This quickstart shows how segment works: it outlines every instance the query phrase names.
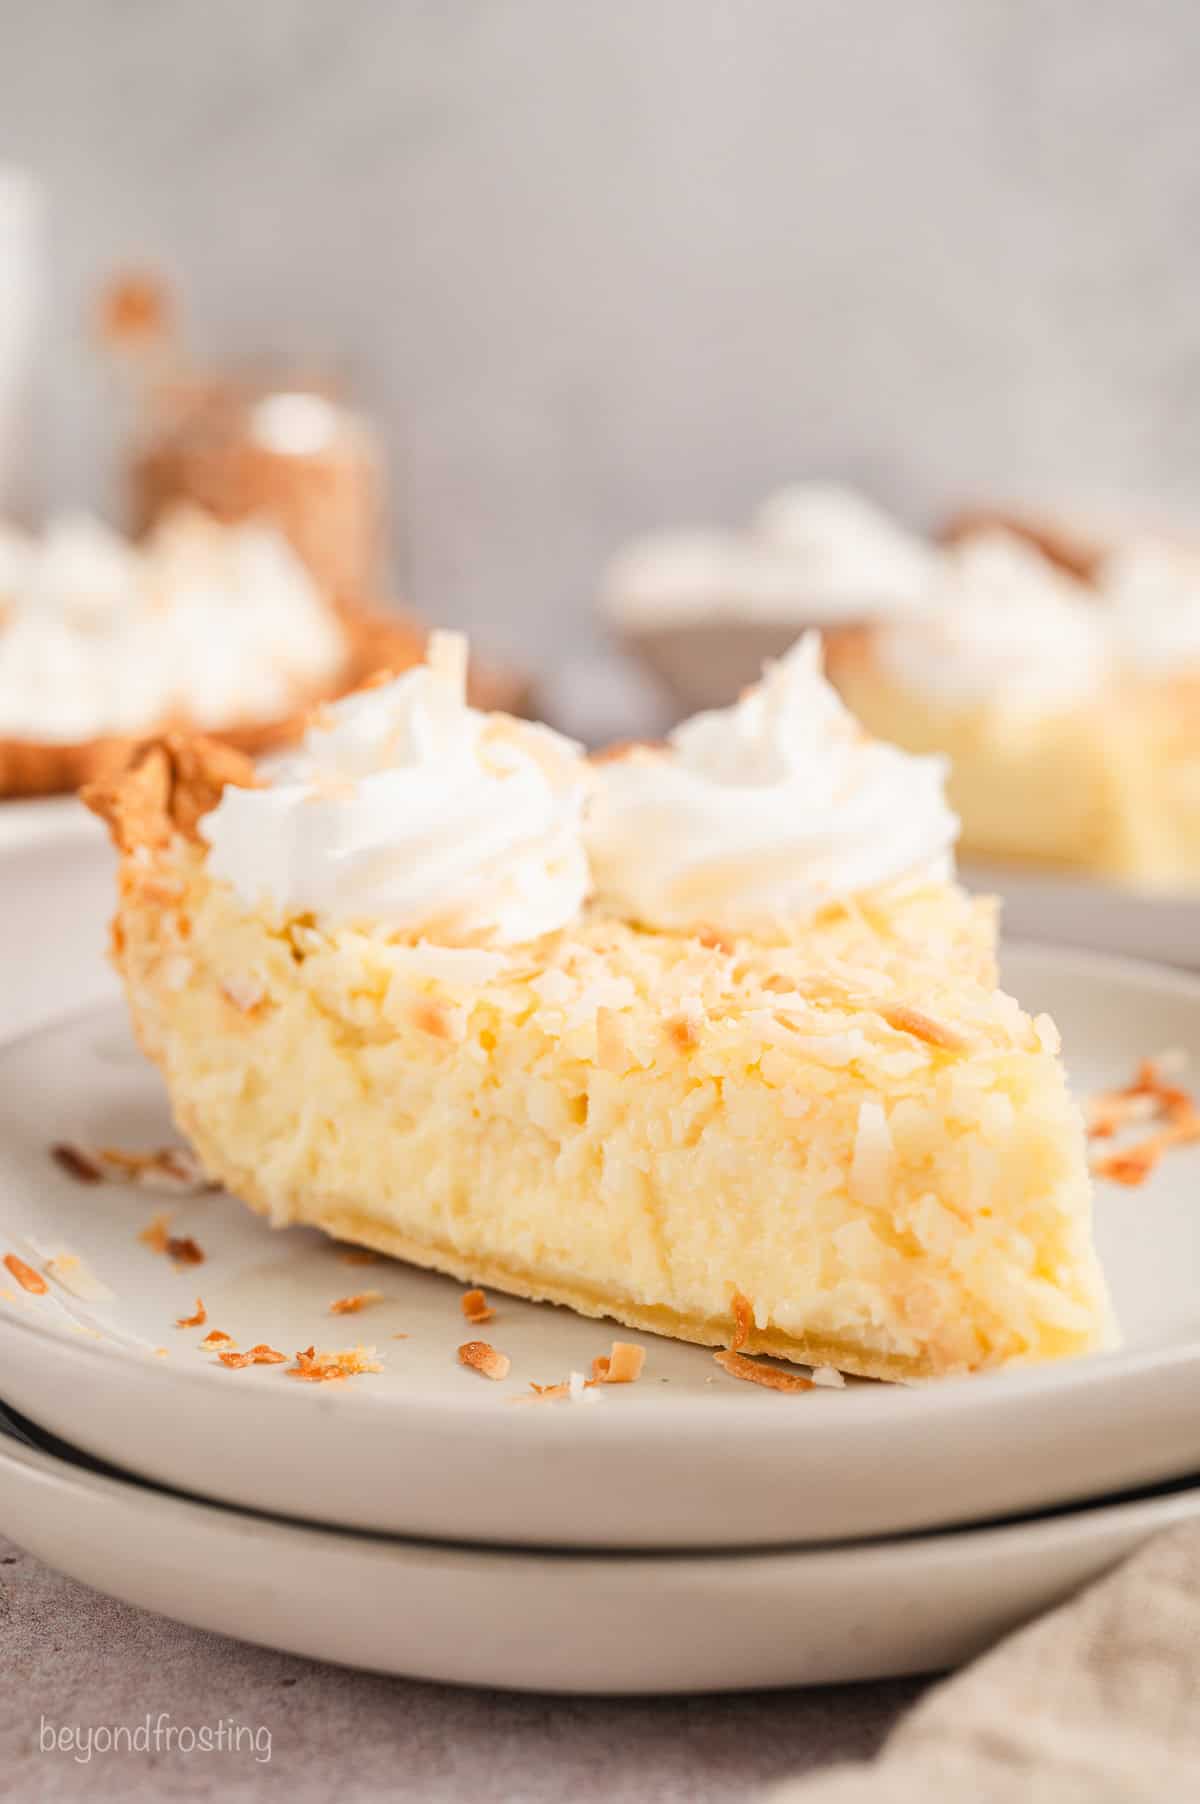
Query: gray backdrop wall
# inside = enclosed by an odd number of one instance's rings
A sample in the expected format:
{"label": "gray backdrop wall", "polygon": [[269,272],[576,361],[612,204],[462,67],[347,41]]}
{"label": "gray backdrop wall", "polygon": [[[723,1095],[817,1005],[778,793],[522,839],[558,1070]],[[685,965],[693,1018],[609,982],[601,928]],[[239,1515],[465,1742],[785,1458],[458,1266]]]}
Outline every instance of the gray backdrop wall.
{"label": "gray backdrop wall", "polygon": [[1200,486],[1200,9],[1184,0],[428,0],[0,0],[0,152],[43,176],[52,196],[54,284],[46,321],[45,477],[54,499],[102,498],[110,429],[104,386],[79,330],[88,293],[117,259],[152,257],[178,278],[203,350],[332,355],[383,419],[392,453],[400,576],[423,607],[544,663],[577,638],[600,559],[623,534],[661,520],[736,516],[783,477],[827,470],[857,479],[917,518],[963,492],[1002,487],[1155,492],[1186,501]]}

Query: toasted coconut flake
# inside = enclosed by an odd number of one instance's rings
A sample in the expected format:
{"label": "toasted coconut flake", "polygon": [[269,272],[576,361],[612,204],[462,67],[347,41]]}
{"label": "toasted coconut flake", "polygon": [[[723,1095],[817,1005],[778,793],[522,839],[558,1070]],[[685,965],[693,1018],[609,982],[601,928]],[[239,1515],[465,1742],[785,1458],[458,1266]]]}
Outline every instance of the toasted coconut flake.
{"label": "toasted coconut flake", "polygon": [[61,1169],[78,1182],[89,1184],[96,1184],[102,1181],[103,1173],[90,1157],[79,1148],[69,1143],[56,1143],[50,1148],[51,1156]]}
{"label": "toasted coconut flake", "polygon": [[336,1315],[357,1314],[374,1303],[382,1300],[383,1293],[377,1290],[364,1290],[364,1291],[336,1299],[330,1305],[330,1313]]}
{"label": "toasted coconut flake", "polygon": [[271,1365],[285,1363],[288,1356],[264,1343],[260,1343],[243,1352],[228,1351],[219,1354],[218,1359],[221,1364],[234,1369],[243,1368],[250,1365]]}
{"label": "toasted coconut flake", "polygon": [[646,1349],[640,1345],[613,1340],[609,1357],[609,1366],[605,1381],[609,1384],[634,1383],[640,1375],[646,1361]]}
{"label": "toasted coconut flake", "polygon": [[1089,1138],[1110,1140],[1124,1127],[1152,1119],[1164,1123],[1157,1132],[1134,1144],[1118,1149],[1093,1163],[1093,1175],[1129,1187],[1139,1187],[1154,1170],[1171,1147],[1200,1140],[1200,1115],[1189,1092],[1166,1081],[1160,1060],[1143,1059],[1129,1085],[1093,1096],[1086,1109]]}
{"label": "toasted coconut flake", "polygon": [[170,1215],[164,1211],[154,1216],[138,1236],[140,1242],[156,1253],[165,1255],[171,1238],[169,1232]]}
{"label": "toasted coconut flake", "polygon": [[469,1341],[458,1348],[458,1361],[466,1367],[493,1381],[502,1380],[508,1376],[511,1369],[511,1359],[485,1341]]}
{"label": "toasted coconut flake", "polygon": [[233,1345],[233,1337],[223,1331],[214,1329],[206,1336],[200,1344],[202,1348],[214,1347],[221,1345]]}
{"label": "toasted coconut flake", "polygon": [[529,1392],[512,1399],[514,1403],[529,1404],[567,1400],[570,1395],[570,1386],[568,1381],[543,1386],[531,1381]]}
{"label": "toasted coconut flake", "polygon": [[103,1175],[113,1176],[136,1183],[146,1189],[184,1195],[199,1194],[216,1190],[221,1187],[207,1177],[194,1153],[189,1148],[173,1146],[143,1152],[130,1152],[114,1147],[106,1147],[90,1150],[87,1156],[98,1164]]}
{"label": "toasted coconut flake", "polygon": [[731,1350],[736,1352],[746,1343],[750,1329],[754,1326],[753,1310],[749,1299],[741,1291],[734,1290],[731,1303],[735,1326],[734,1336],[731,1345]]}
{"label": "toasted coconut flake", "polygon": [[431,1000],[426,998],[415,1004],[412,1010],[412,1018],[414,1026],[433,1037],[448,1040],[452,1038],[449,1020],[444,1010]]}
{"label": "toasted coconut flake", "polygon": [[169,1257],[178,1263],[188,1265],[203,1263],[206,1255],[196,1241],[190,1236],[185,1237],[168,1237],[164,1251]]}
{"label": "toasted coconut flake", "polygon": [[295,1354],[296,1363],[287,1369],[287,1375],[309,1382],[341,1381],[351,1376],[382,1371],[382,1364],[374,1358],[374,1349],[362,1347],[339,1351],[318,1351],[311,1345],[306,1349]]}
{"label": "toasted coconut flake", "polygon": [[814,1389],[812,1380],[797,1374],[762,1365],[738,1352],[717,1350],[713,1355],[714,1361],[733,1377],[773,1390],[785,1392],[800,1392]]}
{"label": "toasted coconut flake", "polygon": [[201,1298],[197,1296],[195,1312],[190,1316],[176,1318],[176,1327],[181,1328],[189,1328],[202,1326],[207,1323],[207,1311]]}
{"label": "toasted coconut flake", "polygon": [[939,1049],[954,1052],[966,1052],[969,1043],[960,1033],[907,1004],[886,1002],[879,1005],[878,1012],[883,1019],[898,1032],[907,1034]]}
{"label": "toasted coconut flake", "polygon": [[48,1294],[48,1286],[43,1276],[13,1252],[4,1255],[3,1264],[22,1289],[31,1294],[38,1295]]}
{"label": "toasted coconut flake", "polygon": [[488,1304],[484,1291],[479,1288],[473,1288],[464,1293],[460,1301],[461,1310],[464,1317],[471,1324],[478,1325],[493,1319],[495,1312]]}
{"label": "toasted coconut flake", "polygon": [[694,1049],[700,1042],[700,1018],[698,1006],[690,1009],[686,1008],[666,1022],[666,1028],[669,1039],[678,1050],[685,1052]]}
{"label": "toasted coconut flake", "polygon": [[710,926],[703,926],[697,930],[696,938],[703,948],[718,950],[727,954],[732,954],[736,947],[736,939],[726,931]]}

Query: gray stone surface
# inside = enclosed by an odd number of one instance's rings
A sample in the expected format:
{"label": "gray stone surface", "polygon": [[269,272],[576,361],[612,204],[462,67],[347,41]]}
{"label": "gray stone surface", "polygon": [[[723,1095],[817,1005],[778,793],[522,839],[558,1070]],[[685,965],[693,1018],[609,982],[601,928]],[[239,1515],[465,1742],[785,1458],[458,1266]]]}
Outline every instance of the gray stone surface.
{"label": "gray stone surface", "polygon": [[51,186],[56,281],[47,323],[53,410],[46,423],[46,469],[55,495],[94,495],[109,428],[104,388],[78,330],[89,289],[116,258],[159,258],[185,289],[198,346],[223,353],[332,354],[383,415],[392,449],[402,575],[426,609],[549,662],[586,626],[597,561],[627,531],[668,518],[737,515],[781,477],[825,469],[860,478],[918,518],[965,491],[1003,485],[1195,495],[1200,468],[1200,112],[1200,10],[1183,0],[718,0],[259,0],[164,6],[160,0],[0,0],[0,153],[27,161]]}
{"label": "gray stone surface", "polygon": [[[920,1687],[910,1683],[676,1700],[585,1700],[475,1692],[364,1675],[256,1649],[125,1607],[54,1573],[0,1538],[0,1795],[28,1804],[80,1798],[150,1804],[163,1800],[285,1800],[294,1804],[463,1804],[742,1804],[778,1777],[871,1752]],[[164,1746],[169,1728],[197,1730],[232,1720],[258,1736],[259,1760],[245,1734],[240,1752],[182,1752]],[[100,1729],[157,1719],[167,1717],[162,1752],[102,1753]],[[39,1746],[66,1728],[74,1731],[73,1746]]]}

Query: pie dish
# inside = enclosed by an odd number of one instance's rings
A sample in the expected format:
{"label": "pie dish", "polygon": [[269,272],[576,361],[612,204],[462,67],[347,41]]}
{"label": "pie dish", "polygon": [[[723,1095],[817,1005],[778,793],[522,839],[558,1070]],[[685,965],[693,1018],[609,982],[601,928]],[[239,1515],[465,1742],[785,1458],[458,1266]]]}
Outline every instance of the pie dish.
{"label": "pie dish", "polygon": [[[420,659],[426,634],[406,615],[329,602],[279,534],[260,525],[225,527],[193,511],[175,513],[161,522],[144,546],[134,546],[93,521],[63,518],[36,541],[10,530],[0,531],[0,797],[36,797],[68,792],[122,765],[132,744],[169,727],[208,730],[251,754],[264,753],[299,736],[311,706],[352,690],[380,668],[399,672]],[[482,694],[513,697],[511,683],[483,675]]]}
{"label": "pie dish", "polygon": [[996,990],[994,912],[956,887],[948,864],[957,824],[943,801],[943,767],[868,740],[822,679],[816,639],[802,640],[735,709],[685,722],[665,748],[636,748],[592,765],[550,730],[467,707],[462,643],[435,634],[426,666],[325,710],[296,754],[265,777],[235,751],[181,736],[158,741],[84,799],[108,821],[121,858],[113,948],[140,1044],[163,1073],[175,1117],[210,1175],[280,1227],[295,1221],[465,1279],[664,1334],[882,1378],[915,1379],[1094,1350],[1110,1335],[1106,1292],[1090,1238],[1090,1191],[1081,1118],[1068,1093],[1053,1027]]}

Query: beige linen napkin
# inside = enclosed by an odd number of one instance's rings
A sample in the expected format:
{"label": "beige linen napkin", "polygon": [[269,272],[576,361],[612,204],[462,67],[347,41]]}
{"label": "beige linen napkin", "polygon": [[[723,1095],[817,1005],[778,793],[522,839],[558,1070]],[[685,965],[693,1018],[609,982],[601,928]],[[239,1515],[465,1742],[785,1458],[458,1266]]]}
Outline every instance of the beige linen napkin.
{"label": "beige linen napkin", "polygon": [[1200,1799],[1200,1524],[1186,1524],[1152,1541],[1119,1569],[1067,1604],[1014,1635],[957,1676],[934,1689],[893,1732],[876,1762],[837,1768],[773,1790],[768,1804],[1150,1804],[1181,1804]]}

